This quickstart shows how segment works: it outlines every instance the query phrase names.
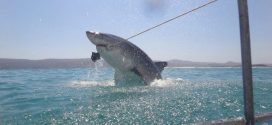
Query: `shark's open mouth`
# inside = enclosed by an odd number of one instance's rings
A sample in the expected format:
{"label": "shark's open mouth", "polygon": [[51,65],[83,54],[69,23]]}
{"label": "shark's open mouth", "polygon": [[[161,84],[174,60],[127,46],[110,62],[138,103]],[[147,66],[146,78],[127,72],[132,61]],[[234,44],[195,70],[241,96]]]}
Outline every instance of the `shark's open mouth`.
{"label": "shark's open mouth", "polygon": [[107,47],[107,45],[102,44],[98,44],[95,46],[100,47]]}

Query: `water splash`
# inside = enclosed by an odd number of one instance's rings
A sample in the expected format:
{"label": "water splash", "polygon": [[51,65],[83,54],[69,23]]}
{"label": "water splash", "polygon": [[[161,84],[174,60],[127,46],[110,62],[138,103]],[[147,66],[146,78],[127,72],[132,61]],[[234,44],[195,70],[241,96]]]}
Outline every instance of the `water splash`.
{"label": "water splash", "polygon": [[182,78],[175,78],[177,79],[171,78],[168,78],[164,79],[158,79],[153,81],[150,85],[151,86],[157,87],[161,87],[174,86],[179,84],[184,81]]}
{"label": "water splash", "polygon": [[[91,76],[96,79],[97,79],[98,75],[100,71],[100,68],[104,66],[103,63],[103,61],[101,60],[97,60],[94,64],[94,68],[92,68],[92,67],[90,64],[90,68],[88,72],[87,78],[89,81],[90,77]],[[93,69],[95,70],[93,71],[92,69]]]}
{"label": "water splash", "polygon": [[[72,81],[70,85],[69,83],[69,87],[87,87],[104,86],[116,86],[116,85],[114,81],[115,80],[74,80],[76,81]],[[152,87],[168,87],[177,86],[181,84],[181,83],[185,81],[181,78],[168,78],[164,79],[159,79],[152,82],[149,86]],[[138,87],[134,85],[132,86],[131,87]],[[130,86],[122,86],[124,87],[128,87]],[[120,86],[118,87],[123,87],[121,86]]]}
{"label": "water splash", "polygon": [[113,80],[101,81],[93,81],[81,80],[81,81],[79,80],[77,81],[72,81],[70,85],[68,86],[71,87],[77,87],[75,88],[87,87],[102,86],[113,86],[115,85]]}

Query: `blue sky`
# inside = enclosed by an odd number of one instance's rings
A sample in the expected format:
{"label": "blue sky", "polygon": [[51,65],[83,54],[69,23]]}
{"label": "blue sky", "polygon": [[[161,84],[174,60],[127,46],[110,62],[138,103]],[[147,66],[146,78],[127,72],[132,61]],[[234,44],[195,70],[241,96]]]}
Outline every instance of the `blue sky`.
{"label": "blue sky", "polygon": [[[152,4],[152,0],[68,0],[0,0],[0,58],[15,58],[34,59],[57,58],[89,58],[92,51],[95,51],[95,46],[88,41],[85,32],[87,30],[104,32],[114,34],[122,37],[127,38],[134,34],[202,4],[208,2],[208,0],[200,0],[196,1],[188,0],[161,0],[162,3]],[[141,48],[154,60],[162,60],[177,59],[207,62],[222,62],[233,61],[240,62],[240,45],[237,0],[219,0],[219,1],[198,11],[167,24],[130,40],[132,42]],[[272,6],[272,0],[249,0],[252,52],[253,63],[272,63],[272,54],[271,50],[272,44]]]}

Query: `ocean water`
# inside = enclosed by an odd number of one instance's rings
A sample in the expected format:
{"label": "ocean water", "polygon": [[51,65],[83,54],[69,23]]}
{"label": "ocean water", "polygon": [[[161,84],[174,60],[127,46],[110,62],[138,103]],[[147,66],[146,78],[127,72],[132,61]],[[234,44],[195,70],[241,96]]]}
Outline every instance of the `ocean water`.
{"label": "ocean water", "polygon": [[[243,116],[243,99],[241,68],[166,68],[163,72],[164,79],[155,81],[149,86],[115,86],[113,79],[114,70],[110,68],[76,68],[74,69],[32,69],[10,70],[0,70],[0,125],[12,125],[23,124],[27,125],[34,124],[40,125],[47,124],[88,124],[183,124],[187,124],[191,123],[222,119],[239,117]],[[254,90],[255,112],[256,114],[272,112],[272,68],[253,68],[254,82]],[[264,122],[265,125],[272,124],[272,122]]]}

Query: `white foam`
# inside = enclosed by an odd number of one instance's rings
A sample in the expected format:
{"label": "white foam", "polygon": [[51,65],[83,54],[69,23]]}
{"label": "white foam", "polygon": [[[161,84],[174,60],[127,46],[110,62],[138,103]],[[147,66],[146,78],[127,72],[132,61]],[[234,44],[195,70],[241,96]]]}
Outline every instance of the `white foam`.
{"label": "white foam", "polygon": [[150,86],[161,87],[173,86],[179,84],[184,81],[182,78],[177,78],[175,79],[171,78],[167,78],[165,79],[158,79],[153,81],[150,85]]}
{"label": "white foam", "polygon": [[[72,81],[70,85],[69,83],[69,87],[86,87],[103,86],[115,86],[114,80],[97,81],[81,80],[74,80],[76,81]],[[153,81],[150,85],[152,87],[168,87],[177,85],[184,81],[182,78],[167,78],[165,79],[158,79]]]}
{"label": "white foam", "polygon": [[68,86],[73,87],[86,87],[101,86],[114,86],[115,84],[113,80],[103,81],[93,81],[83,80],[79,80],[77,81],[72,81],[70,85]]}

